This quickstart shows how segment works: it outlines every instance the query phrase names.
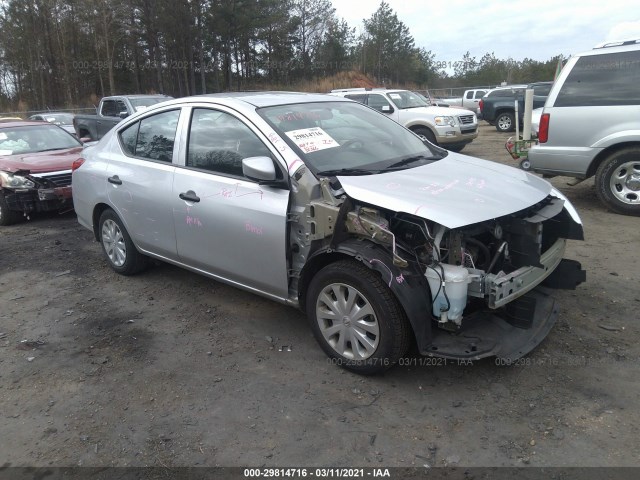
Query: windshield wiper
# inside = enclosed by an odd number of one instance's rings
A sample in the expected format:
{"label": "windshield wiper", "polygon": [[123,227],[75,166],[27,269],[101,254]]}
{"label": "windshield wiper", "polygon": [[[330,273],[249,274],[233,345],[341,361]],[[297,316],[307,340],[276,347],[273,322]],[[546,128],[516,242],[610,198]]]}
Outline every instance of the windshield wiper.
{"label": "windshield wiper", "polygon": [[382,171],[380,170],[365,169],[353,168],[343,168],[339,169],[320,171],[317,172],[318,175],[330,176],[345,175],[369,175],[379,173]]}
{"label": "windshield wiper", "polygon": [[384,170],[392,170],[421,160],[434,161],[440,159],[439,157],[429,157],[422,155],[419,155],[406,158],[388,166]]}
{"label": "windshield wiper", "polygon": [[426,107],[429,105],[411,105],[413,106],[407,106],[402,108],[402,109],[419,108]]}
{"label": "windshield wiper", "polygon": [[57,150],[64,150],[74,148],[76,148],[76,146],[71,146],[67,147],[58,147],[39,150],[36,152],[32,152],[35,153],[39,153]]}

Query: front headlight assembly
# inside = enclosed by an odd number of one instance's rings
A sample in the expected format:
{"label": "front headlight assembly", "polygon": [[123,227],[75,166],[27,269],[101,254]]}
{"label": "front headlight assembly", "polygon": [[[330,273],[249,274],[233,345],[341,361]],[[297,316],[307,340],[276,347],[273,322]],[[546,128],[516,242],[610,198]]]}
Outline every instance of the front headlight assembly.
{"label": "front headlight assembly", "polygon": [[435,120],[435,124],[438,126],[444,126],[448,125],[454,127],[456,126],[456,123],[454,117],[450,116],[438,116],[433,120]]}
{"label": "front headlight assembly", "polygon": [[14,174],[13,173],[0,171],[0,184],[5,188],[9,188],[18,189],[25,188],[30,189],[35,188],[35,183],[23,176]]}

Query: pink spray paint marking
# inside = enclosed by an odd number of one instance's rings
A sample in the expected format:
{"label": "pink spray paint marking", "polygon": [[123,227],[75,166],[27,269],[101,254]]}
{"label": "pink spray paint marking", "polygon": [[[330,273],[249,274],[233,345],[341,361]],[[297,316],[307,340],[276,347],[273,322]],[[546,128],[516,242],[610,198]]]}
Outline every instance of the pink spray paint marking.
{"label": "pink spray paint marking", "polygon": [[202,229],[203,225],[199,218],[189,215],[187,215],[185,219],[187,225],[197,227]]}
{"label": "pink spray paint marking", "polygon": [[246,221],[245,224],[245,232],[251,233],[259,236],[263,235],[263,229],[264,228],[255,226],[248,221]]}

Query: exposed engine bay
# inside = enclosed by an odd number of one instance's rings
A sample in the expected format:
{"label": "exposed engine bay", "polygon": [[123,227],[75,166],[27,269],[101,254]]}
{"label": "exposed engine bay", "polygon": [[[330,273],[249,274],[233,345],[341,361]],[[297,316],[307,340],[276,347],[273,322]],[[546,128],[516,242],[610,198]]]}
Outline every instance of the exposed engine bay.
{"label": "exposed engine bay", "polygon": [[[300,216],[296,216],[292,237],[293,265],[302,269],[313,268],[311,260],[326,254],[340,253],[353,256],[379,272],[407,311],[421,352],[457,358],[478,358],[491,355],[519,357],[531,350],[546,334],[539,338],[542,329],[548,331],[554,323],[557,312],[552,298],[537,291],[537,287],[543,284],[553,288],[574,288],[586,278],[578,262],[563,259],[567,239],[583,239],[582,227],[564,207],[565,201],[559,196],[551,194],[535,205],[506,216],[452,229],[416,215],[392,211],[355,201],[339,189],[334,191],[328,179],[321,179],[321,199],[309,201]],[[508,333],[503,327],[496,327],[496,317],[505,323],[515,336],[524,336],[519,330],[531,330],[537,341],[528,346],[517,340],[514,348],[505,348],[500,337]],[[293,288],[305,289],[294,267]],[[482,339],[482,318],[493,326],[485,328],[489,339]],[[426,299],[422,304],[416,300],[419,295]]]}

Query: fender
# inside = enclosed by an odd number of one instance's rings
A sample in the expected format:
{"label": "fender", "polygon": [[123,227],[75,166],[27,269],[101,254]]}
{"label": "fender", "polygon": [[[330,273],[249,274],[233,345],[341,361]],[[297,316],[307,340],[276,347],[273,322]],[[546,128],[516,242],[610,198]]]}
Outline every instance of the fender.
{"label": "fender", "polygon": [[[382,279],[388,286],[404,310],[413,330],[419,350],[424,352],[427,346],[431,344],[432,337],[431,300],[430,290],[426,278],[414,260],[407,259],[410,264],[404,268],[400,268],[394,265],[392,255],[382,247],[369,241],[356,239],[350,239],[340,243],[334,248],[329,245],[324,246],[313,253],[309,258],[302,272],[301,278],[307,277],[314,270],[311,266],[318,265],[322,267],[332,261],[324,262],[322,257],[327,256],[351,257],[367,266],[367,267],[380,273]],[[307,284],[308,278],[303,284]]]}

